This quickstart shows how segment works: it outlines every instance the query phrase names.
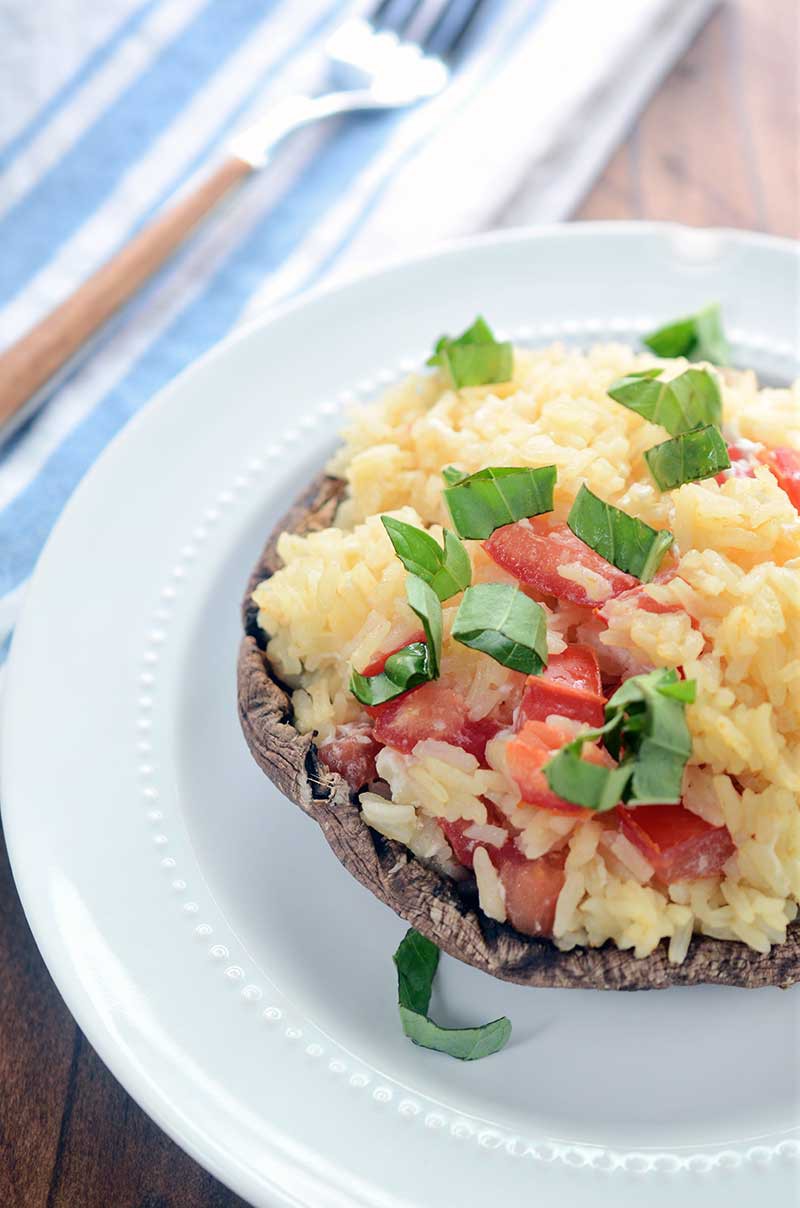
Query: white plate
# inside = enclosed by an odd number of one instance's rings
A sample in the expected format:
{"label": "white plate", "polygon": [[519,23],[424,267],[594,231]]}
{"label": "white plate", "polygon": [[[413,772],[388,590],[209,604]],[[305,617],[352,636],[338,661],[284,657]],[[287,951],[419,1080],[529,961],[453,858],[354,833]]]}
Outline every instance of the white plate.
{"label": "white plate", "polygon": [[74,496],[39,563],[11,656],[3,738],[4,821],[17,881],[36,939],[67,1003],[102,1058],[142,1106],[199,1161],[256,1204],[400,1206],[564,1204],[640,1205],[787,1203],[796,1185],[800,1144],[795,992],[697,988],[638,995],[514,988],[445,959],[435,1006],[442,1020],[475,1023],[506,1012],[515,1024],[511,1045],[494,1058],[467,1065],[415,1048],[400,1035],[392,954],[405,926],[346,874],[314,827],[265,780],[246,751],[235,712],[239,595],[267,530],[332,446],[343,403],[374,392],[423,357],[439,332],[466,324],[478,310],[521,340],[632,338],[656,322],[720,298],[738,359],[783,380],[796,371],[797,259],[789,244],[728,232],[617,224],[579,226],[476,240],[311,297],[236,335],[176,381],[116,440]]}

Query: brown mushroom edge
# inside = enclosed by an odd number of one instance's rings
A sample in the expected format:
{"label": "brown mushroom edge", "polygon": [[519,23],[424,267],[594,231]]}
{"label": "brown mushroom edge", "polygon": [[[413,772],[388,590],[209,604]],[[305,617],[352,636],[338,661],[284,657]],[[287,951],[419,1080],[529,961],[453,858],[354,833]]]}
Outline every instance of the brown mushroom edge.
{"label": "brown mushroom edge", "polygon": [[273,673],[264,652],[265,639],[258,627],[251,591],[281,565],[276,550],[278,534],[286,530],[301,534],[330,526],[346,485],[342,480],[323,476],[313,483],[274,530],[252,574],[243,603],[244,636],[238,658],[238,706],[243,731],[252,755],[273,783],[319,825],[336,856],[354,877],[410,924],[453,957],[504,980],[532,986],[618,990],[640,990],[706,983],[752,988],[770,986],[786,988],[800,980],[800,926],[792,924],[787,940],[762,956],[741,943],[695,936],[686,959],[679,965],[669,963],[664,943],[651,955],[641,960],[609,943],[598,949],[578,948],[563,953],[549,940],[527,937],[508,925],[492,922],[479,910],[473,877],[460,883],[417,860],[405,847],[371,830],[361,818],[359,807],[345,780],[321,765],[312,735],[301,734],[293,727],[290,695]]}

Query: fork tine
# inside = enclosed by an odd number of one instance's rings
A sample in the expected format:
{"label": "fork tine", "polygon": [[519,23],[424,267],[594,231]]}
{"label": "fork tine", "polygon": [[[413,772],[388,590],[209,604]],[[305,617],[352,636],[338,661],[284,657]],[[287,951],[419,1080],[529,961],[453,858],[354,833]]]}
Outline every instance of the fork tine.
{"label": "fork tine", "polygon": [[437,23],[430,31],[423,48],[428,52],[444,59],[453,57],[459,54],[472,25],[485,0],[452,0],[446,6]]}

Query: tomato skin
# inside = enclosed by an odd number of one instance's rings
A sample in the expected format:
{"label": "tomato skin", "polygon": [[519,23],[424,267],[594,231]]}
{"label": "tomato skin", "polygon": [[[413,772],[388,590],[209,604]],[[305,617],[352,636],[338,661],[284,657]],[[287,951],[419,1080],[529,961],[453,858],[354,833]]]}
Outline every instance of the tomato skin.
{"label": "tomato skin", "polygon": [[498,528],[483,544],[484,549],[496,563],[521,582],[543,594],[580,605],[593,606],[597,604],[587,593],[583,586],[565,578],[558,573],[558,567],[570,563],[576,563],[602,576],[610,585],[610,596],[616,596],[638,584],[636,578],[619,570],[592,550],[573,534],[566,524],[549,525],[544,517],[536,517]]}
{"label": "tomato skin", "polygon": [[527,721],[545,721],[548,716],[558,715],[596,727],[603,726],[605,718],[605,700],[602,696],[599,665],[595,654],[589,647],[575,644],[560,654],[551,656],[547,667],[541,675],[528,677],[516,721],[516,727],[519,731]]}
{"label": "tomato skin", "polygon": [[510,859],[503,863],[500,874],[506,897],[506,909],[508,920],[515,929],[528,936],[548,936],[552,935],[558,897],[563,887],[565,878],[564,865],[566,853],[562,851],[557,853],[549,853],[535,860]]}
{"label": "tomato skin", "polygon": [[389,649],[378,653],[368,665],[363,669],[362,674],[367,677],[379,674],[383,672],[388,658],[412,643],[425,642],[425,632],[421,629],[409,635],[404,641],[397,645],[391,645]]}
{"label": "tomato skin", "polygon": [[[588,815],[588,811],[561,798],[550,789],[543,768],[553,755],[571,737],[566,733],[541,721],[534,720],[525,722],[518,734],[508,742],[506,749],[506,759],[509,772],[519,788],[523,802],[540,808],[574,815],[578,817]],[[603,757],[598,748],[586,746],[585,751],[588,758]]]}
{"label": "tomato skin", "polygon": [[319,759],[329,770],[342,776],[354,791],[378,777],[375,762],[381,744],[374,737],[371,725],[363,723],[355,723],[339,727],[332,737],[319,745]]}
{"label": "tomato skin", "polygon": [[695,880],[717,875],[736,849],[727,828],[713,826],[681,805],[652,805],[633,808],[618,805],[617,812],[622,833],[635,844],[654,868],[656,877],[665,884],[686,880]]}
{"label": "tomato skin", "polygon": [[549,656],[548,664],[542,674],[544,680],[567,685],[575,689],[596,695],[602,695],[601,675],[597,656],[590,646],[580,643],[572,643],[562,653]]}
{"label": "tomato skin", "polygon": [[759,454],[759,460],[768,466],[795,508],[800,513],[800,450],[788,447],[778,447],[771,450],[767,450]]}
{"label": "tomato skin", "polygon": [[476,757],[480,762],[484,762],[486,743],[504,727],[500,721],[489,718],[473,721],[469,719],[466,704],[460,694],[437,681],[430,681],[385,704],[367,708],[367,712],[374,718],[374,735],[378,742],[405,753],[410,753],[418,742],[428,739],[442,741],[462,748]]}

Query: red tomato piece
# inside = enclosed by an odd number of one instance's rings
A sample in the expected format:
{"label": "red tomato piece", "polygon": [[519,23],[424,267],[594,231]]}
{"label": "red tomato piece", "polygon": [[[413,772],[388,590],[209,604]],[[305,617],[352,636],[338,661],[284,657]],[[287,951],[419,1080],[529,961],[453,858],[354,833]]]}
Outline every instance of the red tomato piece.
{"label": "red tomato piece", "polygon": [[[667,604],[656,600],[644,590],[646,584],[641,584],[615,598],[621,601],[630,602],[632,606],[646,612],[659,615],[684,611],[682,605],[675,603]],[[602,607],[595,612],[607,622],[608,618]],[[693,618],[693,627],[695,622]]]}
{"label": "red tomato piece", "polygon": [[715,481],[721,485],[730,477],[755,477],[755,472],[753,458],[751,452],[736,444],[731,444],[726,447],[731,464],[730,468],[722,471],[715,477]]}
{"label": "red tomato piece", "polygon": [[425,739],[436,739],[462,748],[475,756],[480,761],[484,761],[486,744],[503,728],[502,722],[489,718],[473,721],[468,718],[466,704],[459,694],[438,681],[432,681],[418,687],[387,703],[366,709],[374,719],[374,735],[378,742],[408,754],[417,743]]}
{"label": "red tomato piece", "polygon": [[506,897],[506,909],[508,920],[520,933],[532,936],[548,936],[552,934],[558,897],[564,884],[565,876],[564,869],[565,851],[549,853],[535,860],[509,859],[503,863],[500,874]]}
{"label": "red tomato piece", "polygon": [[377,777],[375,760],[381,744],[374,737],[371,725],[363,723],[353,723],[338,727],[332,738],[322,743],[319,748],[319,756],[321,761],[329,770],[342,776],[353,790],[357,790]]}
{"label": "red tomato piece", "polygon": [[541,675],[543,679],[568,686],[591,694],[602,695],[601,675],[597,655],[590,646],[580,643],[575,643],[568,646],[566,650],[559,654],[551,655],[546,668]]}
{"label": "red tomato piece", "polygon": [[589,646],[575,645],[560,654],[551,656],[547,667],[541,676],[528,676],[515,727],[520,730],[527,721],[545,721],[549,715],[558,715],[594,726],[601,726],[605,719],[604,710],[605,700],[602,695],[599,665],[596,656]]}
{"label": "red tomato piece", "polygon": [[[525,722],[519,733],[506,746],[506,757],[509,772],[519,788],[524,803],[555,811],[583,815],[588,812],[581,807],[562,799],[550,789],[543,768],[555,752],[570,739],[569,733],[540,721],[534,720]],[[609,757],[597,747],[587,745],[584,749],[584,756],[593,762],[607,763]]]}
{"label": "red tomato piece", "polygon": [[540,593],[581,605],[593,606],[597,601],[591,599],[582,585],[563,577],[559,572],[559,566],[576,563],[602,576],[610,586],[609,596],[616,596],[636,585],[638,580],[613,566],[573,534],[566,524],[549,525],[544,517],[536,517],[498,528],[482,546],[495,562],[522,583],[534,588]]}
{"label": "red tomato piece", "polygon": [[736,849],[727,828],[713,826],[681,805],[653,805],[633,808],[617,806],[622,833],[634,843],[653,866],[658,879],[666,884],[678,881],[699,879],[719,874],[723,866]]}
{"label": "red tomato piece", "polygon": [[500,827],[507,831],[507,837],[503,845],[499,847],[471,837],[466,833],[475,823],[462,818],[452,822],[442,819],[438,820],[440,828],[448,841],[458,862],[465,867],[472,868],[475,848],[483,845],[496,868],[500,868],[507,859],[514,858],[516,851],[513,834],[508,828],[508,821],[492,803],[484,799],[487,812],[487,824]]}
{"label": "red tomato piece", "polygon": [[794,507],[800,512],[800,450],[788,447],[779,447],[772,450],[767,450],[759,455],[759,460],[769,467],[781,487],[785,491]]}

